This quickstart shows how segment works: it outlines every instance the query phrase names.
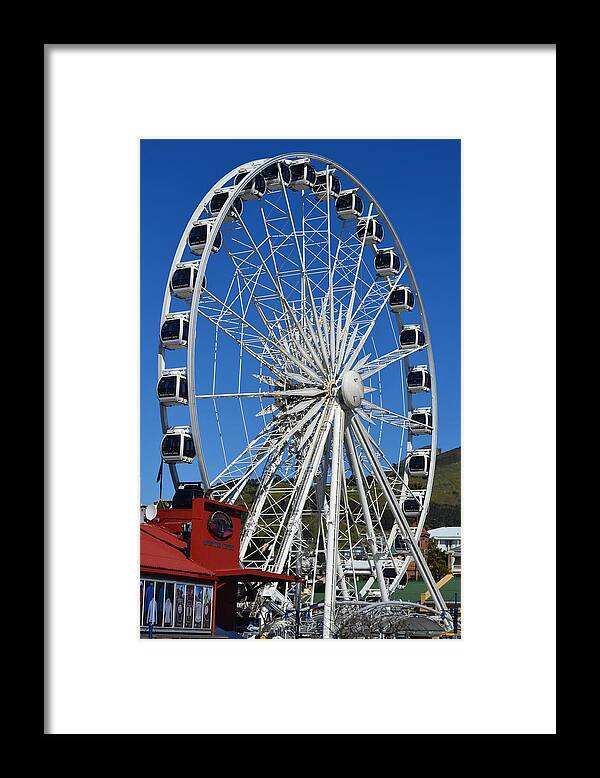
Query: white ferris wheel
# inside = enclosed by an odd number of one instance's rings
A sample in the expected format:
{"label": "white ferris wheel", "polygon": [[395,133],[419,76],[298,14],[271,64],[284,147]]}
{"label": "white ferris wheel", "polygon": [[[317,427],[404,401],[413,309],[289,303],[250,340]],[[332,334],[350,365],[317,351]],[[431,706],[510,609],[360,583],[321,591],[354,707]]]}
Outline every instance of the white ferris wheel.
{"label": "white ferris wheel", "polygon": [[227,173],[202,198],[185,227],[172,262],[162,308],[158,358],[158,394],[163,432],[161,455],[168,467],[176,490],[199,482],[206,495],[227,503],[245,503],[248,511],[240,542],[240,565],[280,573],[301,572],[307,582],[302,602],[320,613],[322,637],[334,636],[337,615],[345,609],[402,604],[401,590],[412,562],[432,593],[432,615],[446,626],[450,618],[419,546],[431,496],[436,456],[437,414],[435,368],[424,306],[406,253],[394,228],[376,199],[350,171],[319,154],[293,153],[248,162]]}

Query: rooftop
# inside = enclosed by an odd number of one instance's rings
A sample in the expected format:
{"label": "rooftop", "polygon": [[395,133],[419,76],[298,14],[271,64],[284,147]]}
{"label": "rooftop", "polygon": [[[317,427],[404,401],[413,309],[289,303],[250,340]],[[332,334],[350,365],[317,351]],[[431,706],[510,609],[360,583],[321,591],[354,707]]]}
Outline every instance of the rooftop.
{"label": "rooftop", "polygon": [[151,570],[161,573],[176,575],[182,575],[189,578],[215,578],[215,573],[207,568],[187,558],[184,551],[187,545],[173,534],[153,525],[140,524],[140,566],[144,571]]}
{"label": "rooftop", "polygon": [[453,526],[451,527],[442,527],[434,529],[429,530],[429,537],[436,539],[461,539],[461,526]]}
{"label": "rooftop", "polygon": [[[427,585],[423,580],[409,580],[404,588],[396,590],[392,596],[392,599],[418,603],[420,600],[420,595],[428,590]],[[441,588],[440,592],[445,601],[450,604],[454,601],[454,595],[457,594],[457,601],[461,602],[461,581],[460,576],[454,576],[448,583]],[[431,605],[431,598],[429,598],[425,605]]]}

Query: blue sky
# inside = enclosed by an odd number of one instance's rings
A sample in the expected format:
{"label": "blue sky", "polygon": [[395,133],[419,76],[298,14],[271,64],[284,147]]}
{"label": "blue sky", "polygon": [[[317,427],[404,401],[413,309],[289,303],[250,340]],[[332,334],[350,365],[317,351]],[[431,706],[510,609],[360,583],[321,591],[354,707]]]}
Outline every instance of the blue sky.
{"label": "blue sky", "polygon": [[[141,267],[141,500],[146,503],[158,498],[158,486],[155,481],[160,459],[159,448],[162,435],[156,393],[156,358],[162,301],[173,254],[190,215],[207,190],[230,169],[247,161],[293,151],[310,151],[330,158],[351,171],[376,197],[399,234],[418,282],[430,329],[438,382],[439,426],[438,444],[443,451],[460,445],[460,143],[455,140],[142,140],[140,149]],[[172,489],[166,468],[164,495],[170,498]]]}

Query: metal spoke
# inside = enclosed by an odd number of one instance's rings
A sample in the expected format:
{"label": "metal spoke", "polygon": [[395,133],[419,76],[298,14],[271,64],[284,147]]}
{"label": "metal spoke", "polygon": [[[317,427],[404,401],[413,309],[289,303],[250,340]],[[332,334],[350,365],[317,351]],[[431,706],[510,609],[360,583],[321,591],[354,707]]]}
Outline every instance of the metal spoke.
{"label": "metal spoke", "polygon": [[[410,429],[410,419],[403,415],[387,409],[363,399],[361,410],[361,416],[368,421],[375,419],[381,420],[385,423],[405,429]],[[419,425],[428,429],[428,431],[432,431],[432,427],[423,423]]]}
{"label": "metal spoke", "polygon": [[[264,325],[267,328],[271,342],[278,342],[277,334],[274,332],[272,322],[267,318],[255,293],[256,286],[260,277],[260,270],[256,275],[256,279],[251,288],[249,283],[241,272],[238,264],[227,247],[226,243],[224,242],[226,250],[236,268],[236,277],[242,280],[245,289],[249,291],[250,297],[256,311]],[[303,363],[309,363],[314,362],[314,356],[308,351],[301,347],[299,343],[295,341],[294,347],[300,350],[303,358]],[[289,342],[292,330],[287,330],[285,342]]]}
{"label": "metal spoke", "polygon": [[281,572],[286,561],[295,535],[298,529],[301,514],[310,489],[312,485],[318,468],[322,453],[334,415],[338,406],[330,402],[323,414],[319,431],[314,437],[313,442],[299,472],[293,499],[290,504],[291,509],[287,518],[287,526],[281,547],[273,568],[278,572]]}
{"label": "metal spoke", "polygon": [[361,370],[361,377],[365,380],[397,361],[403,359],[426,348],[427,344],[414,348],[396,349],[363,366]]}
{"label": "metal spoke", "polygon": [[[379,307],[374,317],[369,307],[373,295],[378,289],[382,289],[381,280],[378,275],[375,277],[367,291],[362,296],[349,324],[353,323],[359,318],[359,314],[364,314],[366,320],[375,324],[382,310],[386,308],[391,292],[395,290],[399,284],[407,269],[407,265],[405,265],[392,283],[388,277],[388,288],[379,292],[379,295],[382,299]],[[373,328],[371,327],[365,334],[363,344],[364,345]],[[347,356],[352,346],[348,346],[345,351],[344,358]]]}
{"label": "metal spoke", "polygon": [[[306,269],[304,265],[304,259],[299,244],[296,232],[294,220],[289,201],[288,195],[285,187],[283,187],[283,191],[288,211],[290,223],[294,237],[300,263],[301,263],[302,273],[306,281],[306,287],[310,303],[310,306],[314,321],[318,322],[318,316],[310,282],[306,273]],[[320,328],[317,328],[317,334],[319,338],[322,351],[322,358],[328,359],[328,352],[322,337]],[[332,356],[328,360],[330,370]]]}
{"label": "metal spoke", "polygon": [[212,399],[235,398],[275,398],[298,397],[316,397],[324,394],[324,389],[307,387],[306,388],[289,390],[266,392],[246,392],[228,393],[206,394],[196,394],[195,397],[199,399]]}
{"label": "metal spoke", "polygon": [[[314,346],[307,337],[304,330],[288,302],[282,289],[278,271],[274,277],[254,240],[244,221],[240,218],[240,223],[251,242],[254,253],[259,257],[262,267],[273,283],[273,286],[279,298],[281,306],[285,316],[291,320],[288,324],[288,332],[292,331],[292,322],[294,326],[294,331],[298,333],[304,342],[313,357],[315,364],[323,373],[322,360]],[[274,260],[274,250],[271,245],[271,255]],[[263,211],[263,221],[265,218]],[[265,229],[267,228],[265,220]]]}
{"label": "metal spoke", "polygon": [[[238,496],[252,474],[265,459],[271,451],[281,451],[292,437],[300,432],[311,420],[321,407],[320,403],[315,403],[311,408],[307,410],[301,418],[293,423],[281,425],[278,416],[264,429],[272,436],[265,441],[265,446],[259,449],[253,456],[240,479],[233,489],[227,495],[228,499],[232,500]],[[236,459],[232,464],[240,462],[245,456],[251,452],[251,443]],[[218,475],[216,481],[223,480],[231,465]],[[255,440],[260,440],[262,433]]]}
{"label": "metal spoke", "polygon": [[[294,364],[303,372],[317,382],[321,382],[321,376],[307,364],[298,359],[288,351],[278,342],[266,336],[255,327],[242,316],[232,309],[215,295],[208,290],[204,292],[215,302],[222,306],[223,310],[232,315],[235,319],[254,333],[262,345],[268,348],[270,347]],[[209,315],[204,307],[200,307],[199,312],[205,317],[246,349],[250,354],[256,358],[256,353],[250,350],[247,346],[247,340],[237,337],[220,322]],[[263,364],[276,373],[281,370],[281,363],[276,367],[267,363],[262,360],[258,360]],[[271,349],[268,353],[272,356],[274,364],[277,358]]]}
{"label": "metal spoke", "polygon": [[[356,289],[366,242],[367,230],[366,226],[365,228],[360,248],[360,252],[356,262],[356,269],[350,299],[347,310],[346,321],[340,342],[338,342],[338,349],[336,355],[336,369],[341,361],[348,332],[354,316],[353,311],[354,303],[356,295]],[[367,224],[372,215],[373,205],[371,202],[367,216]]]}
{"label": "metal spoke", "polygon": [[[350,350],[351,345],[347,348],[342,361],[346,370],[352,369],[354,363],[359,355],[372,332],[383,309],[387,307],[389,298],[389,294],[386,294],[383,299],[378,309],[372,318],[366,330],[361,337],[359,342],[349,358],[346,358],[346,354]],[[392,291],[396,288],[400,280],[400,277],[398,277],[391,290]]]}

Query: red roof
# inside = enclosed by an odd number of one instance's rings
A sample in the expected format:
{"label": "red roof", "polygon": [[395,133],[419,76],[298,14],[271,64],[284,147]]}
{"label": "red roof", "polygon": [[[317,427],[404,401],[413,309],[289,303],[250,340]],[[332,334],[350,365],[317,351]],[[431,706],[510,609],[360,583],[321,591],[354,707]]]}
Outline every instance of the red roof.
{"label": "red roof", "polygon": [[161,572],[165,574],[180,575],[191,578],[215,578],[216,574],[211,570],[187,558],[183,552],[186,547],[185,543],[171,533],[154,526],[144,524],[140,524],[140,568],[145,571]]}
{"label": "red roof", "polygon": [[183,550],[186,548],[186,543],[180,539],[170,531],[158,526],[154,524],[140,524],[140,530],[178,549]]}
{"label": "red roof", "polygon": [[235,568],[213,571],[187,558],[184,553],[187,544],[170,532],[152,524],[140,524],[140,567],[145,573],[149,571],[192,578],[229,578],[259,580],[296,582],[304,579],[288,575],[250,568]]}

